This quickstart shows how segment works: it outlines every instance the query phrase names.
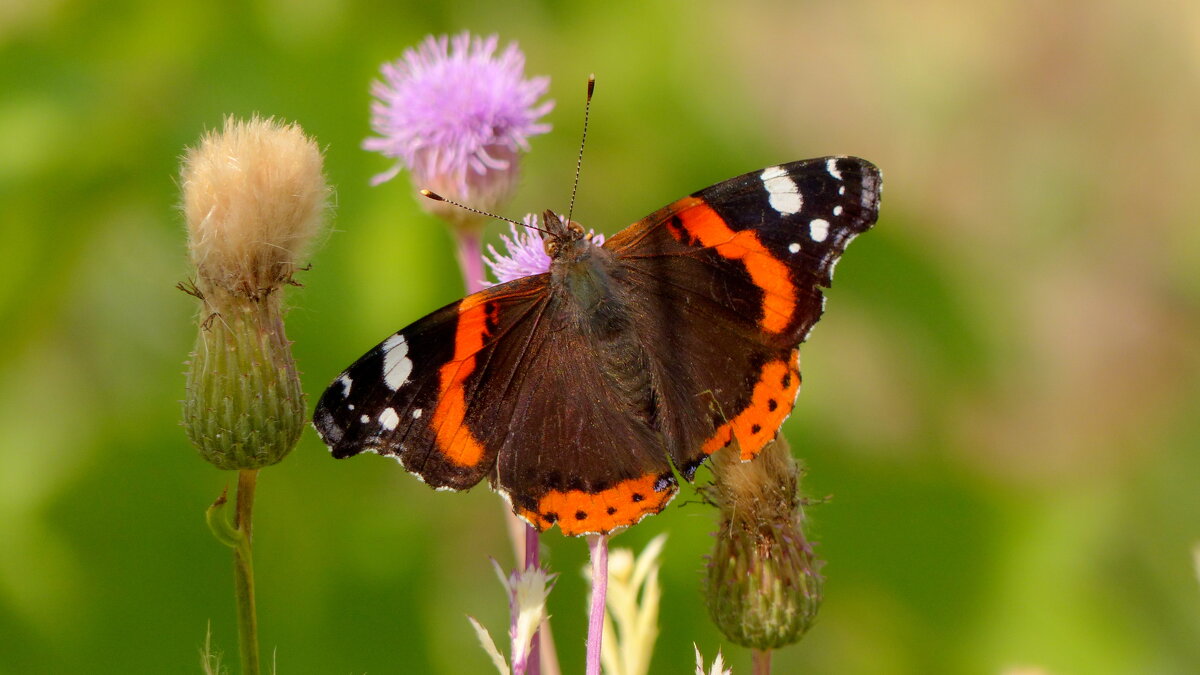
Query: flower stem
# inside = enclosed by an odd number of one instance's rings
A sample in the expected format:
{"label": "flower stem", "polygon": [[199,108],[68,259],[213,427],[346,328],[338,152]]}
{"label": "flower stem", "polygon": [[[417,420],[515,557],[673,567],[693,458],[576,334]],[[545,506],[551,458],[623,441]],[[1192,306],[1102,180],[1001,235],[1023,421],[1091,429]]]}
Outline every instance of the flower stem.
{"label": "flower stem", "polygon": [[258,469],[247,469],[239,472],[234,526],[240,534],[238,545],[234,550],[235,570],[235,595],[237,603],[239,634],[239,648],[243,675],[259,675],[259,657],[252,552],[252,512]]}
{"label": "flower stem", "polygon": [[608,575],[608,535],[593,535],[588,538],[592,567],[592,587],[587,644],[587,654],[586,675],[600,675],[601,654]]}
{"label": "flower stem", "polygon": [[468,293],[476,293],[484,288],[485,273],[481,251],[481,238],[478,232],[457,227],[454,232],[456,243],[456,253],[464,281],[465,286]]}
{"label": "flower stem", "polygon": [[752,671],[754,675],[769,675],[771,671],[771,666],[772,650],[768,649],[754,649],[752,652]]}
{"label": "flower stem", "polygon": [[[526,570],[538,567],[540,563],[539,538],[537,530],[530,526],[525,527],[525,546],[524,557]],[[541,671],[540,664],[540,648],[541,636],[539,630],[532,638],[526,675],[540,675]]]}

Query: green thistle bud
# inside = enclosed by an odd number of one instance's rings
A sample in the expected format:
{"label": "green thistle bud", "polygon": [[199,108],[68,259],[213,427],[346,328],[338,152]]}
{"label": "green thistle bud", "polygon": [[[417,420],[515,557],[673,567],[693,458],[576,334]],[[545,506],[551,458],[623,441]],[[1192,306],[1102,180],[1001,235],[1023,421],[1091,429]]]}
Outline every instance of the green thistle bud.
{"label": "green thistle bud", "polygon": [[294,447],[305,424],[305,401],[284,326],[281,290],[301,263],[320,224],[328,189],[322,175],[320,149],[296,126],[255,118],[247,122],[227,119],[222,133],[210,133],[186,155],[181,173],[191,256],[198,280],[185,290],[202,300],[199,332],[187,376],[183,423],[189,438],[203,458],[221,469],[256,469],[279,462]]}
{"label": "green thistle bud", "polygon": [[184,404],[184,426],[191,441],[204,459],[221,469],[255,469],[277,463],[289,453],[299,439],[305,421],[305,403],[298,374],[284,330],[279,294],[273,294],[257,300],[247,300],[211,288],[204,296],[206,311],[212,312],[199,332],[187,375],[187,393]]}
{"label": "green thistle bud", "polygon": [[706,595],[711,618],[724,635],[736,644],[760,650],[776,649],[797,642],[813,624],[821,602],[820,562],[815,556],[802,531],[803,515],[797,493],[799,471],[781,435],[750,462],[740,463],[736,446],[713,455],[714,484],[706,495],[716,503],[722,515],[716,543],[708,568]]}

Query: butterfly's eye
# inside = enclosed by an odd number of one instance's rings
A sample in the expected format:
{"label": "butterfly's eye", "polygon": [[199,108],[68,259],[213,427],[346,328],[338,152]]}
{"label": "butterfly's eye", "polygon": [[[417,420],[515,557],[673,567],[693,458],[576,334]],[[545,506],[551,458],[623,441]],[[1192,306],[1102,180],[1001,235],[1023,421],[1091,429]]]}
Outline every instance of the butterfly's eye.
{"label": "butterfly's eye", "polygon": [[573,233],[581,237],[585,234],[582,226],[577,222],[573,221],[569,221],[567,225],[568,229]]}
{"label": "butterfly's eye", "polygon": [[544,240],[544,249],[546,254],[551,257],[554,257],[559,248],[559,243],[556,238],[548,238]]}

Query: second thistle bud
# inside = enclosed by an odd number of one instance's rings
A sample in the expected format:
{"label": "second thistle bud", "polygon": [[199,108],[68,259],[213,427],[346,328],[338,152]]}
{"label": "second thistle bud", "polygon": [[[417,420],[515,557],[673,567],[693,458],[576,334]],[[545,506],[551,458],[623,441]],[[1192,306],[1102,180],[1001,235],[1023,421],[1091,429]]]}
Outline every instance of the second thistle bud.
{"label": "second thistle bud", "polygon": [[281,293],[318,230],[328,191],[322,172],[320,149],[298,127],[256,118],[246,122],[227,119],[223,132],[210,134],[185,157],[182,176],[191,257],[198,273],[194,287],[187,289],[203,301],[199,332],[188,372],[183,424],[191,441],[206,460],[221,469],[256,469],[279,462],[294,447],[304,426],[305,406],[299,378],[284,329]]}
{"label": "second thistle bud", "polygon": [[799,470],[781,435],[750,462],[740,463],[736,447],[720,451],[713,456],[714,485],[707,494],[718,505],[722,517],[706,580],[706,594],[711,618],[724,635],[736,644],[761,650],[780,648],[798,641],[813,623],[821,602],[820,563],[803,533],[803,515],[797,494]]}

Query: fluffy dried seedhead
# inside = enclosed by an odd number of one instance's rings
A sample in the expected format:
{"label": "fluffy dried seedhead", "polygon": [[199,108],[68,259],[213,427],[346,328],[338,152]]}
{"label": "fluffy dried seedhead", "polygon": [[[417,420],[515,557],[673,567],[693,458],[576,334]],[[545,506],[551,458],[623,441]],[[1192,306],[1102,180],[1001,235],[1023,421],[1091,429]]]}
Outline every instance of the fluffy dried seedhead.
{"label": "fluffy dried seedhead", "polygon": [[302,265],[312,239],[319,231],[330,191],[322,172],[322,155],[316,143],[297,126],[255,116],[248,121],[226,118],[223,131],[207,133],[198,146],[187,150],[181,171],[184,211],[188,228],[190,256],[198,271],[201,289],[219,287],[236,296],[262,297],[289,280],[296,266]]}
{"label": "fluffy dried seedhead", "polygon": [[768,443],[752,461],[742,461],[734,445],[715,454],[711,458],[715,484],[702,490],[703,494],[717,506],[725,519],[753,528],[759,524],[790,519],[799,505],[798,486],[799,470],[785,438],[780,434],[772,443]]}
{"label": "fluffy dried seedhead", "polygon": [[711,618],[725,636],[737,644],[761,650],[780,648],[798,641],[810,627],[821,604],[821,566],[805,536],[803,510],[798,494],[799,469],[782,434],[750,461],[741,463],[737,444],[713,454],[714,485],[704,492],[718,507],[722,516],[707,574],[706,597]]}

